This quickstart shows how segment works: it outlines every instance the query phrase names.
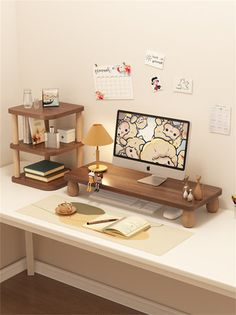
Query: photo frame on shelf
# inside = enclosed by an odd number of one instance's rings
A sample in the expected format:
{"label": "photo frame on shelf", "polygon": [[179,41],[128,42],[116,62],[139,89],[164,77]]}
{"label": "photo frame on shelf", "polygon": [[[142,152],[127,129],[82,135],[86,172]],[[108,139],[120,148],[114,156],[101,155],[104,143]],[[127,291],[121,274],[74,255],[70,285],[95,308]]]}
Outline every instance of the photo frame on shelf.
{"label": "photo frame on shelf", "polygon": [[44,108],[49,107],[58,107],[59,105],[59,89],[55,88],[45,88],[43,89],[42,90],[42,104]]}
{"label": "photo frame on shelf", "polygon": [[46,127],[45,122],[44,120],[35,118],[29,117],[29,124],[32,141],[32,142],[34,145],[37,144],[44,142],[45,142],[45,135]]}

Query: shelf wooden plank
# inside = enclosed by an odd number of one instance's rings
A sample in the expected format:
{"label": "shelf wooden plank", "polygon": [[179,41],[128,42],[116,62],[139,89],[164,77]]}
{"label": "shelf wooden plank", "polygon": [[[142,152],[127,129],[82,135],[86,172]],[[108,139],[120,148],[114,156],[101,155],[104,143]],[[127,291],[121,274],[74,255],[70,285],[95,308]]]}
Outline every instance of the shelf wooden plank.
{"label": "shelf wooden plank", "polygon": [[67,181],[63,178],[65,177],[59,178],[48,183],[39,181],[34,179],[28,178],[25,177],[24,173],[21,173],[19,178],[13,176],[12,178],[12,182],[27,186],[42,190],[49,191],[51,191],[59,189],[66,186],[67,185]]}
{"label": "shelf wooden plank", "polygon": [[65,116],[81,112],[84,110],[84,106],[80,105],[73,104],[61,102],[60,103],[59,107],[55,107],[45,108],[42,107],[42,103],[40,100],[40,108],[38,109],[34,109],[33,107],[29,109],[24,108],[24,106],[22,105],[12,107],[7,110],[11,114],[23,116],[36,118],[46,120],[56,119]]}
{"label": "shelf wooden plank", "polygon": [[[191,202],[186,201],[182,196],[184,183],[180,180],[169,178],[159,186],[155,186],[139,183],[138,180],[151,174],[149,173],[117,166],[110,163],[101,161],[101,164],[108,166],[108,170],[103,173],[102,188],[111,191],[127,195],[170,206],[179,208],[183,210],[194,210],[208,203],[222,194],[222,189],[218,187],[202,184],[203,194],[203,199],[200,201],[195,200]],[[72,169],[72,171],[64,175],[64,177],[67,181],[71,181],[77,183],[87,184],[88,180],[88,166],[96,162],[78,168]],[[196,183],[189,181],[189,186],[193,188],[195,187]]]}
{"label": "shelf wooden plank", "polygon": [[60,143],[60,148],[45,148],[45,144],[44,143],[36,144],[37,145],[29,144],[24,144],[22,140],[18,142],[20,143],[19,144],[15,144],[11,143],[10,148],[14,149],[14,150],[26,152],[38,155],[45,156],[55,156],[75,149],[83,146],[83,142],[73,142],[65,144],[66,143]]}

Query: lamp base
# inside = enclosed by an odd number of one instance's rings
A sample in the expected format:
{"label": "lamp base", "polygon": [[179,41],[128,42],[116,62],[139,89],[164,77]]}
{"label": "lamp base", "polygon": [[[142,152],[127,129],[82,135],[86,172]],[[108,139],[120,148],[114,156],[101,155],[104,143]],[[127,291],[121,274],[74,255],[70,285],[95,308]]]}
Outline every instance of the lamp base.
{"label": "lamp base", "polygon": [[96,172],[104,172],[109,168],[105,165],[101,164],[99,164],[98,168],[96,164],[92,164],[94,165],[91,165],[87,168],[91,171]]}

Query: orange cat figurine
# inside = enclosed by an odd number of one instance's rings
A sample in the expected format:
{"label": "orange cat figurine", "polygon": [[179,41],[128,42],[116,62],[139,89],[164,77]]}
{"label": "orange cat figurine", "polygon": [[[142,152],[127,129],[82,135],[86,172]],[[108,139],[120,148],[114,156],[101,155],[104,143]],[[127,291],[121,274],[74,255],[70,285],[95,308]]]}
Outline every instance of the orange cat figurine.
{"label": "orange cat figurine", "polygon": [[197,182],[195,187],[193,191],[194,199],[199,201],[203,199],[203,193],[202,188],[200,183],[201,177],[202,176],[196,176],[196,180]]}

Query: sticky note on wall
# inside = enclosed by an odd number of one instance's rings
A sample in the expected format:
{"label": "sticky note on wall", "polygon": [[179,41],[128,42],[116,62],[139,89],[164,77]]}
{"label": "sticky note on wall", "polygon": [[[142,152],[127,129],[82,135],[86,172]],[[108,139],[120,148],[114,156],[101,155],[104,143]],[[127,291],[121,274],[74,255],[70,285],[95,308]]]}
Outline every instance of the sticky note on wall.
{"label": "sticky note on wall", "polygon": [[148,50],[146,51],[145,60],[145,64],[148,65],[152,66],[159,69],[163,69],[164,65],[165,58],[164,54],[155,52],[153,51]]}
{"label": "sticky note on wall", "polygon": [[229,135],[230,133],[231,113],[231,109],[229,106],[223,105],[214,105],[210,107],[210,111],[209,128],[210,132],[215,133],[223,134],[225,135]]}

